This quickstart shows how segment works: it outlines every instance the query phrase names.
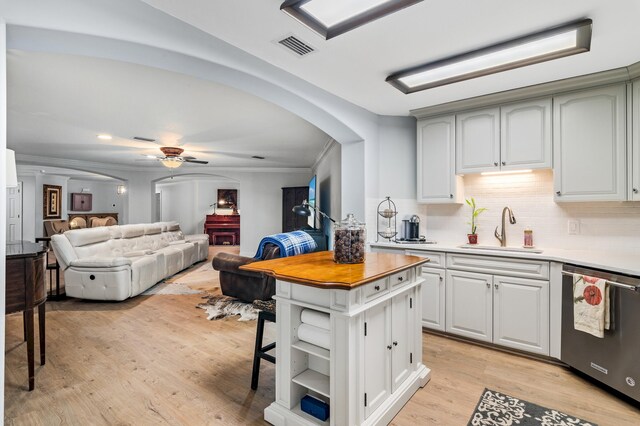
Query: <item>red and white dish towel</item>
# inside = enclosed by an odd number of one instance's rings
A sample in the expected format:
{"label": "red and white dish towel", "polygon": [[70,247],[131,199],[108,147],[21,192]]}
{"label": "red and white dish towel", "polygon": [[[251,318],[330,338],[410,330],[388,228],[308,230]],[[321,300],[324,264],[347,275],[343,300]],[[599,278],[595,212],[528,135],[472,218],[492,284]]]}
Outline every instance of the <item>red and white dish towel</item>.
{"label": "red and white dish towel", "polygon": [[604,279],[578,274],[573,274],[573,281],[574,323],[574,329],[585,332],[600,338],[604,338],[604,330],[610,329],[610,306],[609,287]]}

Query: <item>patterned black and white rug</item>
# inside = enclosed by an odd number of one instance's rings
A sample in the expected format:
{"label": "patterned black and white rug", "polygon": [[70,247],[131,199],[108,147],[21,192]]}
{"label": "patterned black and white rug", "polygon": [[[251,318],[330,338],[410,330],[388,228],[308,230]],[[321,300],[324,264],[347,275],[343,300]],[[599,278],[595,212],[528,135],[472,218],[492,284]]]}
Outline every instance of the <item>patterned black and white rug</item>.
{"label": "patterned black and white rug", "polygon": [[485,388],[485,390],[474,412],[469,421],[468,426],[492,426],[496,425],[505,426],[513,425],[522,426],[598,426],[594,423],[588,422],[568,414],[544,407],[497,392]]}

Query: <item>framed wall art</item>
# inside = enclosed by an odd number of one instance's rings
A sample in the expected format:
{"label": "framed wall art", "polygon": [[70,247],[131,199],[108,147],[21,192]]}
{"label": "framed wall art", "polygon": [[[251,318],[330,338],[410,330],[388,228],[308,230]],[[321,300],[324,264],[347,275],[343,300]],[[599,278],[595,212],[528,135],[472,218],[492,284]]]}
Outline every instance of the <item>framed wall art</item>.
{"label": "framed wall art", "polygon": [[62,195],[62,187],[55,185],[48,185],[44,184],[43,187],[43,219],[61,219]]}
{"label": "framed wall art", "polygon": [[229,208],[237,209],[237,189],[218,189],[217,192],[218,207]]}

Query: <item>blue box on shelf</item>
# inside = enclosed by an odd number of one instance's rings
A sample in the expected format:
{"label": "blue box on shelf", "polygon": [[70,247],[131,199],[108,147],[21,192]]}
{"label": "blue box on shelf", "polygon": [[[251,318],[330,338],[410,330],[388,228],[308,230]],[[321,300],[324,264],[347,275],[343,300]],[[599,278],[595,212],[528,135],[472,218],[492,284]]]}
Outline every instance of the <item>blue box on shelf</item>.
{"label": "blue box on shelf", "polygon": [[307,395],[302,398],[301,403],[301,410],[306,413],[322,421],[326,421],[329,417],[329,405],[322,401],[309,395]]}

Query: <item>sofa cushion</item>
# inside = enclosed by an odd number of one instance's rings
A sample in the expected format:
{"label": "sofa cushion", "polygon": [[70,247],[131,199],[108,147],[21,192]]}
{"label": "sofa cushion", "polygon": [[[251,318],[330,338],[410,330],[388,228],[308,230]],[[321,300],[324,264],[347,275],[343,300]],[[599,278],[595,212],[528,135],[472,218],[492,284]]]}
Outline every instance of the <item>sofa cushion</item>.
{"label": "sofa cushion", "polygon": [[144,234],[147,235],[151,235],[160,234],[162,231],[162,226],[157,224],[147,224],[145,225],[144,226]]}
{"label": "sofa cushion", "polygon": [[145,225],[143,224],[132,224],[128,225],[120,225],[120,229],[122,233],[122,238],[132,238],[142,236],[144,235]]}
{"label": "sofa cushion", "polygon": [[133,260],[122,257],[103,258],[97,257],[91,258],[77,259],[70,262],[70,266],[74,267],[83,268],[109,268],[114,267],[131,265]]}
{"label": "sofa cushion", "polygon": [[108,229],[104,227],[99,228],[91,228],[72,230],[65,232],[64,235],[70,242],[73,247],[80,247],[106,241],[110,239],[110,233]]}
{"label": "sofa cushion", "polygon": [[107,227],[110,233],[111,239],[121,239],[122,237],[122,233],[121,226],[117,225],[113,225],[115,226],[111,226]]}
{"label": "sofa cushion", "polygon": [[172,231],[180,231],[180,226],[178,222],[172,221],[174,222],[169,222],[167,225],[167,231],[171,232]]}
{"label": "sofa cushion", "polygon": [[78,258],[76,253],[73,248],[69,240],[66,236],[60,234],[56,234],[51,236],[51,241],[58,263],[64,271],[74,259],[75,260]]}

